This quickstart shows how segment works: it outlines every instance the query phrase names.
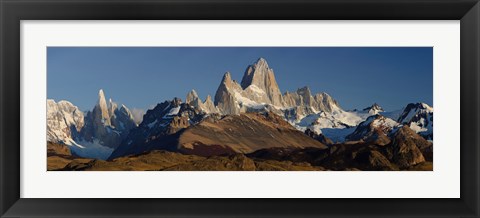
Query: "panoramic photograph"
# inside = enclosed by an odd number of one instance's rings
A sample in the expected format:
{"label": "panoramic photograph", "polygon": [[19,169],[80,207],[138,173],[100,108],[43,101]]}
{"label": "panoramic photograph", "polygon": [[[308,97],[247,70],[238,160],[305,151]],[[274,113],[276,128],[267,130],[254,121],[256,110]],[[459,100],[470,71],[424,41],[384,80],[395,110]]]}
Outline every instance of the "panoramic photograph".
{"label": "panoramic photograph", "polygon": [[433,47],[47,47],[46,154],[48,171],[433,171]]}

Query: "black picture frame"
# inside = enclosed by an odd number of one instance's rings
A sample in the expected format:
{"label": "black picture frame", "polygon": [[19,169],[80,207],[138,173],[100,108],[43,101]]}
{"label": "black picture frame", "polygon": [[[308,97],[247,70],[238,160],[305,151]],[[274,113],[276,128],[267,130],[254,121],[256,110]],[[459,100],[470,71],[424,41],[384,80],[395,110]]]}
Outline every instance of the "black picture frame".
{"label": "black picture frame", "polygon": [[[193,216],[208,217],[260,217],[273,216],[304,217],[310,216],[319,217],[341,216],[346,217],[373,216],[386,217],[479,217],[479,158],[479,120],[480,6],[477,0],[301,0],[123,0],[0,0],[0,64],[1,68],[0,83],[0,217],[80,217],[91,216],[114,217],[189,217]],[[461,24],[461,167],[461,197],[457,199],[28,199],[20,198],[20,96],[20,20],[147,20],[149,19],[160,20],[186,20],[190,19],[223,20],[415,20],[460,20]]]}

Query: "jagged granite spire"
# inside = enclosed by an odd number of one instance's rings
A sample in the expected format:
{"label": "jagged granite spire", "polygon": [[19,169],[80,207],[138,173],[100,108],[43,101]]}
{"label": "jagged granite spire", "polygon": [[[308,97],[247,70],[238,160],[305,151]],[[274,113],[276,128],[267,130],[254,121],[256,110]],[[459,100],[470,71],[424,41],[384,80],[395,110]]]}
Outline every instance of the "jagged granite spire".
{"label": "jagged granite spire", "polygon": [[205,109],[208,113],[218,113],[218,111],[214,104],[210,95],[209,94],[203,104]]}
{"label": "jagged granite spire", "polygon": [[306,106],[312,106],[313,101],[314,101],[310,90],[308,86],[304,86],[304,87],[298,89],[297,92],[302,98],[303,104]]}
{"label": "jagged granite spire", "polygon": [[232,80],[230,72],[226,72],[224,75],[215,95],[215,100],[214,102],[222,114],[239,114],[240,112],[239,108],[236,101],[236,93],[240,93],[242,90],[241,86],[236,82]]}
{"label": "jagged granite spire", "polygon": [[124,105],[119,109],[117,105],[112,99],[109,99],[109,104],[107,104],[104,91],[100,88],[98,95],[98,99],[97,103],[91,112],[88,113],[86,119],[86,128],[83,129],[81,133],[83,138],[87,141],[92,141],[96,138],[102,145],[113,148],[117,147],[123,138],[128,134],[129,130],[136,126],[131,113],[129,109]]}
{"label": "jagged granite spire", "polygon": [[115,110],[117,110],[118,106],[114,101],[113,103],[113,101],[110,97],[108,105],[108,111],[110,118],[110,119],[114,119],[115,114]]}
{"label": "jagged granite spire", "polygon": [[186,101],[185,102],[189,104],[190,104],[195,101],[198,100],[199,97],[198,96],[197,92],[193,89],[187,94],[186,99]]}
{"label": "jagged granite spire", "polygon": [[324,92],[320,93],[318,93],[313,97],[314,101],[313,105],[312,105],[316,110],[321,111],[332,112],[332,111],[340,109],[340,107],[337,101],[331,97],[331,96]]}
{"label": "jagged granite spire", "polygon": [[253,85],[257,87],[261,90],[265,92],[268,97],[269,102],[264,103],[270,103],[276,106],[283,106],[283,98],[277,83],[275,77],[273,70],[268,65],[267,61],[263,58],[259,58],[253,65],[248,66],[245,72],[241,82],[241,87],[246,90],[249,86]]}
{"label": "jagged granite spire", "polygon": [[109,112],[105,96],[103,89],[100,89],[98,95],[98,100],[93,110],[94,120],[95,120],[99,123],[96,124],[107,126],[111,125]]}
{"label": "jagged granite spire", "polygon": [[192,89],[187,95],[186,98],[186,103],[198,109],[199,110],[209,113],[210,112],[206,110],[203,103],[199,97],[196,91]]}

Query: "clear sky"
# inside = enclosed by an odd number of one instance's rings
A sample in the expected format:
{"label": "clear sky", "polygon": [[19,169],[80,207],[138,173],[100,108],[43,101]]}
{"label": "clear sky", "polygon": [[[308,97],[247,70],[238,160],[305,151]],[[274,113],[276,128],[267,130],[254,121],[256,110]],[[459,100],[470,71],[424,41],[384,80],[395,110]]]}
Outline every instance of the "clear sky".
{"label": "clear sky", "polygon": [[327,92],[338,101],[343,109],[362,109],[376,102],[387,110],[400,109],[410,102],[424,102],[432,106],[433,96],[433,48],[429,47],[416,48],[410,47],[369,48],[365,47],[142,47],[48,47],[47,52],[47,97],[56,100],[67,100],[78,106],[81,110],[91,110],[96,103],[99,89],[103,89],[107,97],[130,108],[147,109],[163,101],[178,97],[184,100],[186,95],[191,89],[195,89],[203,101],[209,93],[213,98],[224,73],[230,71],[234,80],[240,82],[246,68],[260,57],[265,58],[273,70],[282,93],[295,90],[306,85],[314,92]]}

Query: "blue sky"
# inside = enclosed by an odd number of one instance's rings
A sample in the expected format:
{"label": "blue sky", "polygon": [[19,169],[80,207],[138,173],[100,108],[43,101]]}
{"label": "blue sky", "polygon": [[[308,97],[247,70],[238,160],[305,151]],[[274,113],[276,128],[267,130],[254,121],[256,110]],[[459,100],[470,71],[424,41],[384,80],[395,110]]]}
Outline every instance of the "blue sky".
{"label": "blue sky", "polygon": [[195,89],[203,100],[209,93],[213,98],[223,75],[227,71],[231,72],[234,79],[240,82],[246,67],[261,57],[265,58],[275,73],[276,79],[282,93],[295,90],[306,85],[314,92],[326,92],[336,99],[344,109],[362,109],[376,102],[387,110],[397,110],[412,102],[424,102],[432,106],[433,96],[433,48],[428,47],[291,47],[119,47],[48,47],[47,52],[47,98],[58,100],[67,100],[78,106],[82,110],[91,110],[97,101],[98,89],[104,89],[107,98],[111,98],[116,102],[122,103],[131,108],[147,109],[153,105],[177,97],[183,99],[191,89]]}

